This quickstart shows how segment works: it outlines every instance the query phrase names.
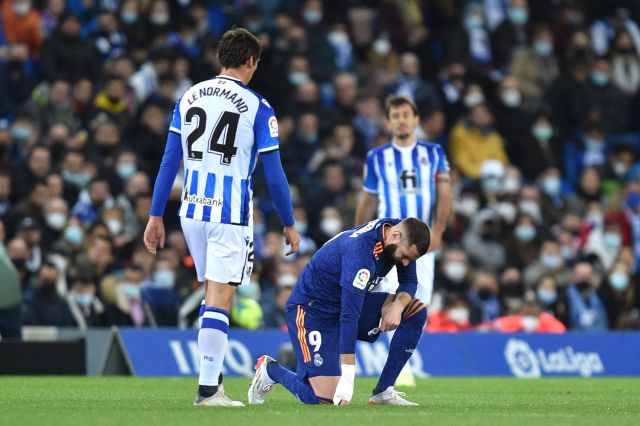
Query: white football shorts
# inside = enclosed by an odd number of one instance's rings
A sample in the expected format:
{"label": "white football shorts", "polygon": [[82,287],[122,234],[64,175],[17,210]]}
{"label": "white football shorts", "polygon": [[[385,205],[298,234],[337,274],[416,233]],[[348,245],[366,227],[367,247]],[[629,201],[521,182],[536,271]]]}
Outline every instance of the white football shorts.
{"label": "white football shorts", "polygon": [[[433,291],[434,276],[435,256],[433,252],[424,255],[416,260],[416,268],[418,284],[415,297],[421,300],[427,307],[431,302]],[[395,294],[398,287],[398,282],[397,271],[394,266],[387,275],[382,280],[378,286],[372,291],[379,292],[385,292]]]}
{"label": "white football shorts", "polygon": [[254,260],[253,237],[253,227],[228,224],[207,222],[181,217],[181,224],[184,235],[196,268],[198,282],[207,280],[235,285],[240,285],[248,283],[250,279]]}

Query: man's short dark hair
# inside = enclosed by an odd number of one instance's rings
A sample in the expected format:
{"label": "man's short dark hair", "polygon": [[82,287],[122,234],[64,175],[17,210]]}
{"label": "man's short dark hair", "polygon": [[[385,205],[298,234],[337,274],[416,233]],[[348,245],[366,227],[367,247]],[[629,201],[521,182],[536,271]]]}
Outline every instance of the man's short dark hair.
{"label": "man's short dark hair", "polygon": [[392,95],[387,97],[385,101],[385,110],[387,118],[391,117],[390,116],[390,109],[404,105],[409,105],[416,116],[418,115],[418,109],[415,103],[409,98],[405,96]]}
{"label": "man's short dark hair", "polygon": [[222,67],[227,68],[237,68],[245,64],[251,57],[256,61],[261,57],[261,46],[259,40],[252,34],[244,28],[235,28],[225,32],[218,46],[218,58]]}
{"label": "man's short dark hair", "polygon": [[416,245],[417,249],[421,256],[426,253],[430,245],[430,232],[429,227],[419,219],[412,217],[402,220],[401,225],[405,232],[403,233],[409,246]]}

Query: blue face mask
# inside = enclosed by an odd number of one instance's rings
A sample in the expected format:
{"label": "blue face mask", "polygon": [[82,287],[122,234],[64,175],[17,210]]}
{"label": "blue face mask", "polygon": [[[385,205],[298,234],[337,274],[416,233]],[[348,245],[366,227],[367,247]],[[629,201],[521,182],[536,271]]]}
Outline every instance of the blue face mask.
{"label": "blue face mask", "polygon": [[305,21],[311,24],[315,24],[319,23],[322,19],[323,15],[322,12],[315,10],[308,10],[310,9],[303,11],[303,17]]}
{"label": "blue face mask", "polygon": [[10,131],[12,138],[18,141],[24,141],[30,138],[33,132],[32,130],[26,127],[21,126],[17,125],[18,126],[13,126]]}
{"label": "blue face mask", "polygon": [[153,278],[153,283],[155,287],[162,288],[173,288],[175,281],[175,274],[173,271],[165,269],[160,269],[155,272]]}
{"label": "blue face mask", "polygon": [[73,246],[77,246],[81,244],[84,238],[84,230],[79,226],[75,225],[66,228],[64,232],[64,237],[67,242]]}
{"label": "blue face mask", "polygon": [[552,269],[556,269],[561,266],[562,262],[562,258],[558,256],[552,255],[542,254],[541,257],[541,263],[547,268]]}
{"label": "blue face mask", "polygon": [[536,234],[536,228],[531,225],[519,225],[515,227],[514,233],[517,239],[523,242],[530,242],[535,238]]}
{"label": "blue face mask", "polygon": [[123,11],[120,16],[122,22],[129,25],[134,23],[138,21],[138,16],[137,12],[133,11]]}
{"label": "blue face mask", "polygon": [[614,290],[621,292],[627,289],[629,284],[629,276],[622,272],[616,271],[611,274],[609,280],[611,285]]}
{"label": "blue face mask", "polygon": [[559,178],[555,176],[548,176],[543,181],[543,191],[547,194],[551,196],[556,196],[560,193],[561,189],[561,182]]}
{"label": "blue face mask", "polygon": [[86,186],[89,182],[91,178],[88,174],[82,173],[75,173],[64,170],[61,175],[63,180],[76,186],[82,188]]}
{"label": "blue face mask", "polygon": [[551,43],[544,41],[537,41],[539,42],[535,42],[533,47],[536,54],[542,57],[546,57],[550,56],[553,52],[553,46]]}
{"label": "blue face mask", "polygon": [[591,79],[593,83],[597,86],[602,87],[608,84],[610,80],[610,78],[608,74],[598,71],[593,70],[591,74]]}
{"label": "blue face mask", "polygon": [[465,27],[469,30],[481,29],[484,25],[484,20],[480,17],[477,15],[473,14],[468,16],[464,19]]}
{"label": "blue face mask", "polygon": [[532,128],[532,134],[535,139],[542,141],[547,141],[550,139],[553,134],[553,130],[550,126],[546,125],[537,125]]}
{"label": "blue face mask", "polygon": [[547,306],[553,304],[557,299],[557,294],[554,290],[544,289],[540,289],[537,291],[537,295],[538,299],[542,305]]}
{"label": "blue face mask", "polygon": [[116,171],[118,175],[122,180],[127,181],[136,173],[137,169],[136,165],[133,163],[126,163],[124,164],[120,164],[116,169]]}
{"label": "blue face mask", "polygon": [[83,293],[78,293],[74,294],[74,301],[79,305],[83,307],[87,307],[91,305],[92,304],[94,299],[94,295],[93,294]]}
{"label": "blue face mask", "polygon": [[521,25],[525,24],[528,20],[528,10],[520,7],[514,7],[509,9],[508,14],[509,19],[513,24],[517,25]]}
{"label": "blue face mask", "polygon": [[621,237],[618,233],[609,232],[605,232],[603,235],[603,245],[609,249],[616,249],[620,248],[621,244],[622,244]]}

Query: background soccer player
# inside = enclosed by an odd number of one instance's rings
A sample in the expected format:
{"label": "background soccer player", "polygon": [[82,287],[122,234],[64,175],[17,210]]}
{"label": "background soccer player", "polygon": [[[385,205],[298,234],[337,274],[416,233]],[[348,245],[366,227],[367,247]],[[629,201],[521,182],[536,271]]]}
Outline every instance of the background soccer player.
{"label": "background soccer player", "polygon": [[[360,224],[368,221],[375,217],[395,217],[399,218],[416,217],[422,220],[431,227],[431,245],[428,253],[417,260],[416,265],[418,280],[417,297],[428,306],[432,299],[434,272],[434,252],[439,247],[451,213],[452,199],[448,163],[444,151],[440,145],[417,140],[415,130],[419,122],[417,106],[408,98],[403,96],[390,96],[386,101],[385,108],[392,139],[389,143],[373,149],[367,155],[362,196],[356,212],[355,223]],[[379,291],[393,293],[398,285],[397,277],[393,269],[381,283]],[[393,344],[388,357],[395,357]],[[401,352],[405,349],[396,347]]]}
{"label": "background soccer player", "polygon": [[205,300],[198,340],[200,355],[199,387],[196,399],[197,405],[243,406],[241,402],[231,400],[225,395],[221,385],[221,371],[228,341],[229,313],[236,287],[249,281],[253,263],[252,189],[251,178],[259,153],[262,158],[270,192],[283,222],[286,241],[291,247],[288,254],[296,252],[300,239],[295,227],[288,183],[280,162],[278,139],[278,124],[273,110],[268,102],[246,86],[256,70],[261,52],[259,41],[245,29],[237,28],[226,32],[220,41],[218,55],[222,69],[219,76],[195,85],[186,91],[176,105],[170,127],[165,151],[155,185],[149,221],[144,234],[145,246],[153,253],[164,246],[165,234],[162,218],[173,181],[183,159],[185,181],[179,213],[184,234],[195,264],[199,281],[205,281]]}
{"label": "background soccer player", "polygon": [[[260,357],[256,366],[256,374],[248,391],[249,404],[261,404],[275,383],[280,383],[305,404],[329,403],[348,404],[352,398],[355,375],[355,352],[356,340],[375,328],[384,332],[404,327],[419,331],[403,343],[411,353],[419,339],[422,327],[426,320],[426,309],[423,303],[413,297],[417,284],[415,260],[426,252],[429,246],[430,234],[427,225],[414,217],[403,220],[384,218],[341,233],[325,244],[311,259],[300,276],[287,303],[287,326],[297,359],[297,375],[281,366],[267,355]],[[368,293],[395,265],[399,281],[399,287],[396,295],[389,298],[383,292],[372,298]],[[400,404],[399,395],[391,389],[388,397]],[[403,399],[401,405],[416,405]],[[380,398],[370,403],[382,403]],[[374,313],[362,316],[361,312]]]}

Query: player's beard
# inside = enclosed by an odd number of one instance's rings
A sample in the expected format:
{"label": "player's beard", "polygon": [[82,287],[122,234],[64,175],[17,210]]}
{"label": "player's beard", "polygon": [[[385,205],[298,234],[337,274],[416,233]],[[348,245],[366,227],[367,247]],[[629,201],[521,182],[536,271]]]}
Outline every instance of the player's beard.
{"label": "player's beard", "polygon": [[387,261],[395,265],[400,265],[401,263],[395,258],[395,254],[398,246],[397,244],[389,244],[384,247],[384,251],[383,252]]}
{"label": "player's beard", "polygon": [[403,141],[407,140],[411,135],[410,133],[399,133],[401,134],[396,134],[396,138]]}

